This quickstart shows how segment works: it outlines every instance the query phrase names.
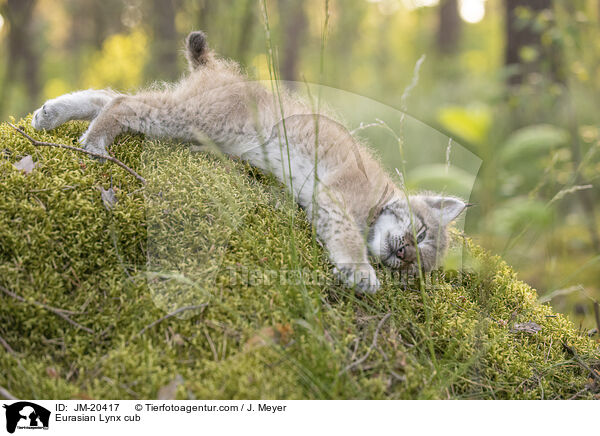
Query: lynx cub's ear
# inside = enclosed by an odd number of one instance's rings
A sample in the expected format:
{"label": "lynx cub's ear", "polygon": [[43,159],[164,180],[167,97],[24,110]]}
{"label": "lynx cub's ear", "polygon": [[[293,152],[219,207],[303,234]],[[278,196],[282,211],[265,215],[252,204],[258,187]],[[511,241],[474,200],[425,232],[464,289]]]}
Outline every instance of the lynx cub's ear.
{"label": "lynx cub's ear", "polygon": [[446,226],[456,219],[466,207],[466,203],[459,199],[454,197],[430,196],[424,196],[423,199],[432,210],[433,215],[438,218],[442,226]]}

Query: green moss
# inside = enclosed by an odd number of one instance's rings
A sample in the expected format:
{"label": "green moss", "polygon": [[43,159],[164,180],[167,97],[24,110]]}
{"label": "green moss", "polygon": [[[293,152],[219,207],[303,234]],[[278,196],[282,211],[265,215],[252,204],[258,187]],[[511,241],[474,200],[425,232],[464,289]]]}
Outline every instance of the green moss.
{"label": "green moss", "polygon": [[[598,345],[579,333],[564,317],[537,303],[535,291],[516,279],[514,272],[498,258],[465,241],[468,274],[436,272],[437,279],[422,293],[402,286],[391,277],[383,277],[383,289],[374,297],[357,297],[334,281],[322,248],[313,242],[311,230],[301,210],[291,206],[279,184],[240,161],[192,151],[187,146],[146,140],[137,136],[122,136],[112,148],[116,156],[148,178],[149,184],[144,190],[134,178],[114,165],[100,163],[67,150],[34,147],[5,124],[0,125],[0,286],[26,299],[25,303],[0,291],[0,335],[15,352],[0,347],[0,385],[21,398],[155,398],[160,388],[181,374],[177,398],[561,398],[594,396],[585,372],[563,348],[563,341],[574,347],[584,360],[598,359]],[[28,132],[39,139],[72,144],[85,128],[85,123],[70,123],[49,133]],[[543,329],[536,335],[509,332],[514,322],[537,322]],[[114,186],[118,201],[112,210],[104,208],[98,188]],[[29,153],[39,165],[29,175],[15,169],[12,164]],[[309,281],[299,284],[296,276],[316,272],[331,282],[325,286]],[[182,306],[206,304],[157,322],[160,318]],[[68,310],[72,324],[43,305]],[[387,313],[392,314],[380,326],[376,347],[371,347],[377,327]]]}

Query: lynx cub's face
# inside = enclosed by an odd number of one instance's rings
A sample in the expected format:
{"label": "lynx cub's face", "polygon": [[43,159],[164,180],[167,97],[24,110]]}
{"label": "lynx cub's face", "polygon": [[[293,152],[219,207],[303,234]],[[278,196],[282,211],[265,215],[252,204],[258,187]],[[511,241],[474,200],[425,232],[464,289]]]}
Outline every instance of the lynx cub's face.
{"label": "lynx cub's face", "polygon": [[370,229],[367,242],[370,253],[390,268],[406,270],[410,274],[418,271],[417,250],[422,268],[426,271],[431,270],[436,264],[437,259],[443,255],[447,245],[447,226],[465,209],[466,205],[463,201],[453,197],[446,197],[426,195],[410,196],[409,203],[404,198],[393,200],[384,207]]}

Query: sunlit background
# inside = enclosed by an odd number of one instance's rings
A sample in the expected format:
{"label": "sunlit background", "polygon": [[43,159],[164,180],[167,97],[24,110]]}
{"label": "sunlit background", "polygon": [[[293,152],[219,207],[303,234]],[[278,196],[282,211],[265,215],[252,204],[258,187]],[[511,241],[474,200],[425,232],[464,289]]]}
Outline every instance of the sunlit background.
{"label": "sunlit background", "polygon": [[[323,55],[320,50],[325,11],[324,0],[268,0],[267,5],[282,78],[323,84],[356,93],[399,109],[404,88],[411,82],[416,61],[425,53],[418,83],[407,102],[408,113],[455,139],[483,160],[472,198],[466,232],[482,245],[505,258],[519,272],[519,277],[535,286],[543,298],[587,329],[594,327],[593,300],[600,298],[600,241],[598,237],[598,179],[600,172],[599,142],[600,66],[600,3],[596,0],[333,0],[329,2],[329,30]],[[260,1],[250,0],[194,1],[190,0],[0,0],[0,117],[23,117],[47,99],[81,88],[108,87],[129,92],[157,80],[175,80],[186,70],[181,51],[183,38],[191,29],[204,29],[216,51],[240,61],[254,79],[269,79]],[[363,119],[370,122],[373,116],[365,111]]]}

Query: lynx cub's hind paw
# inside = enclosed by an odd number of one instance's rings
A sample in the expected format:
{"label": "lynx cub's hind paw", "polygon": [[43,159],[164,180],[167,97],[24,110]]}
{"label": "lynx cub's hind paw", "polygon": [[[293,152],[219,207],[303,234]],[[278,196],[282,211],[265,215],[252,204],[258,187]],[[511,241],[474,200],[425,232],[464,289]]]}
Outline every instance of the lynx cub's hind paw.
{"label": "lynx cub's hind paw", "polygon": [[[79,142],[82,147],[86,150],[93,153],[104,156],[110,156],[106,149],[105,141],[101,138],[94,140],[90,139],[89,130],[80,137]],[[99,162],[104,163],[106,160],[98,157],[92,156],[93,158],[98,160]]]}
{"label": "lynx cub's hind paw", "polygon": [[350,266],[346,266],[338,268],[334,268],[334,272],[348,287],[353,289],[358,293],[364,293],[373,294],[377,292],[381,285],[380,281],[377,279],[375,271],[371,265],[365,264],[366,265]]}

